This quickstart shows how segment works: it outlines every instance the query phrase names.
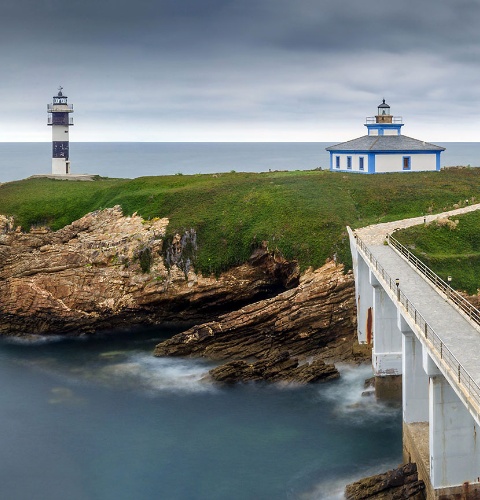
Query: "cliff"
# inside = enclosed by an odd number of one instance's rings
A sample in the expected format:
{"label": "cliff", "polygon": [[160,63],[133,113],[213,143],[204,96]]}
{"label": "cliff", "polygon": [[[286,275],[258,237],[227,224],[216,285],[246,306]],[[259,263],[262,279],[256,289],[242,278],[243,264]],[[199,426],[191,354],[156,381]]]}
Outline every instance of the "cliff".
{"label": "cliff", "polygon": [[248,262],[216,277],[196,274],[192,264],[197,247],[196,233],[192,228],[165,241],[168,219],[144,220],[136,215],[124,217],[120,206],[91,213],[54,233],[45,228],[32,228],[28,234],[15,227],[12,218],[0,216],[0,334],[11,335],[83,333],[141,323],[182,322],[193,327],[155,347],[155,356],[203,356],[225,362],[209,373],[215,380],[226,382],[257,380],[311,382],[339,377],[335,367],[324,362],[351,358],[355,327],[354,282],[351,273],[344,275],[343,268],[330,260],[321,269],[308,271],[300,278],[297,264],[270,252],[265,244],[255,250]]}
{"label": "cliff", "polygon": [[220,316],[217,320],[196,326],[157,345],[154,354],[158,356],[199,356],[222,360],[232,360],[212,370],[209,375],[220,382],[231,382],[257,380],[287,381],[303,383],[339,377],[334,365],[326,365],[325,361],[351,360],[354,356],[355,309],[354,298],[354,285],[352,275],[343,273],[343,268],[331,261],[316,271],[309,270],[301,279],[298,286],[271,298],[253,303],[233,312]]}
{"label": "cliff", "polygon": [[220,313],[233,310],[255,300],[271,296],[298,282],[298,270],[295,263],[290,263],[270,252],[264,247],[256,250],[248,263],[234,268],[218,277],[204,277],[195,273],[187,253],[195,250],[196,236],[193,229],[177,235],[166,246],[165,235],[168,219],[144,220],[138,216],[124,217],[120,206],[109,209],[90,213],[59,231],[53,232],[43,228],[34,228],[27,234],[16,228],[12,218],[0,216],[0,334],[13,335],[90,332],[104,328],[115,328],[136,323],[158,323],[168,321],[192,323],[211,319]]}

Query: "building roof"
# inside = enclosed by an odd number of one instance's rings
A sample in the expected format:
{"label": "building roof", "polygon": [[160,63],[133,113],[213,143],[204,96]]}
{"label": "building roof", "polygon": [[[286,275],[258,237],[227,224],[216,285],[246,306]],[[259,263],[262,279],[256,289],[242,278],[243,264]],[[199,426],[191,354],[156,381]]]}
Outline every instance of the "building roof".
{"label": "building roof", "polygon": [[348,151],[371,152],[394,151],[444,151],[444,147],[439,146],[402,135],[382,135],[376,136],[367,135],[345,142],[334,145],[326,148],[327,151]]}

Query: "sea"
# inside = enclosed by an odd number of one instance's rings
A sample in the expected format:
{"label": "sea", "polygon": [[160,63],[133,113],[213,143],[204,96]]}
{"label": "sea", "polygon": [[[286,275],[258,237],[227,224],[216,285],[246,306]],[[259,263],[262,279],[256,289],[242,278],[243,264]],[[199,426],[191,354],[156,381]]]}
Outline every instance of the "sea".
{"label": "sea", "polygon": [[[179,142],[161,143],[140,143],[124,142],[104,143],[100,142],[80,143],[70,142],[71,171],[75,174],[93,174],[106,177],[123,178],[131,178],[143,176],[205,174],[224,172],[267,172],[271,170],[310,170],[320,168],[329,169],[329,153],[324,149],[334,143],[260,143],[183,143]],[[47,174],[51,172],[51,143],[0,143],[0,182],[5,182],[23,179],[33,175]],[[435,143],[447,149],[441,154],[441,166],[480,166],[480,143],[439,142]]]}
{"label": "sea", "polygon": [[[370,366],[338,365],[342,377],[335,381],[307,386],[248,384],[224,387],[208,382],[207,373],[216,363],[205,359],[177,358],[155,358],[152,354],[155,345],[180,330],[168,325],[70,338],[63,336],[0,340],[0,378],[3,382],[0,394],[0,498],[19,500],[341,500],[345,485],[362,477],[389,470],[402,462],[401,407],[377,401],[363,383],[373,374]],[[72,172],[131,178],[150,175],[191,174],[237,171],[249,172],[329,168],[325,143],[71,143]],[[50,143],[0,143],[0,183],[50,172]],[[479,166],[480,146],[476,143],[449,143],[442,164]]]}

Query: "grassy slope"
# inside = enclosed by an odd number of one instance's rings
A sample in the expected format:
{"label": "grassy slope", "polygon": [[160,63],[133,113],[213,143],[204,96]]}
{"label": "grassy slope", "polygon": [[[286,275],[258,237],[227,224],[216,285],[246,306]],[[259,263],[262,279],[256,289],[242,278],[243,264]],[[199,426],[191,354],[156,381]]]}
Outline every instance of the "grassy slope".
{"label": "grassy slope", "polygon": [[448,275],[452,277],[452,286],[457,289],[466,291],[470,294],[476,294],[480,286],[480,211],[451,218],[454,222],[458,220],[458,224],[454,230],[446,226],[440,226],[434,223],[410,228],[395,233],[395,237],[443,279],[447,281]]}
{"label": "grassy slope", "polygon": [[194,227],[197,231],[199,244],[197,267],[205,272],[218,272],[247,259],[252,248],[265,239],[272,250],[276,248],[288,258],[298,258],[303,269],[310,265],[317,267],[336,251],[340,259],[348,263],[350,259],[344,226],[360,227],[376,222],[393,220],[451,208],[456,202],[478,196],[480,184],[480,169],[454,169],[435,173],[388,174],[371,176],[314,171],[274,172],[257,174],[237,173],[210,175],[147,177],[135,179],[100,179],[94,182],[74,182],[45,179],[32,179],[0,185],[0,214],[14,215],[18,224],[25,228],[35,225],[48,225],[55,230],[94,210],[121,204],[125,214],[137,212],[145,218],[170,217],[169,233]]}

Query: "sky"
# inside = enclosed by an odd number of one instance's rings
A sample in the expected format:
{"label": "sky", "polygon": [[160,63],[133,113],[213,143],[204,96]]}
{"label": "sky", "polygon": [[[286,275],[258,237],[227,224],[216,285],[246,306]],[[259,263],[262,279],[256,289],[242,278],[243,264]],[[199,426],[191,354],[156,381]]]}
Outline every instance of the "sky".
{"label": "sky", "polygon": [[383,98],[391,107],[391,114],[403,117],[403,134],[427,141],[479,141],[480,122],[480,0],[468,0],[220,0],[2,0],[0,8],[0,141],[51,141],[46,109],[60,85],[74,107],[74,126],[70,131],[70,141],[234,141],[339,142],[365,135],[365,117],[374,115]]}

